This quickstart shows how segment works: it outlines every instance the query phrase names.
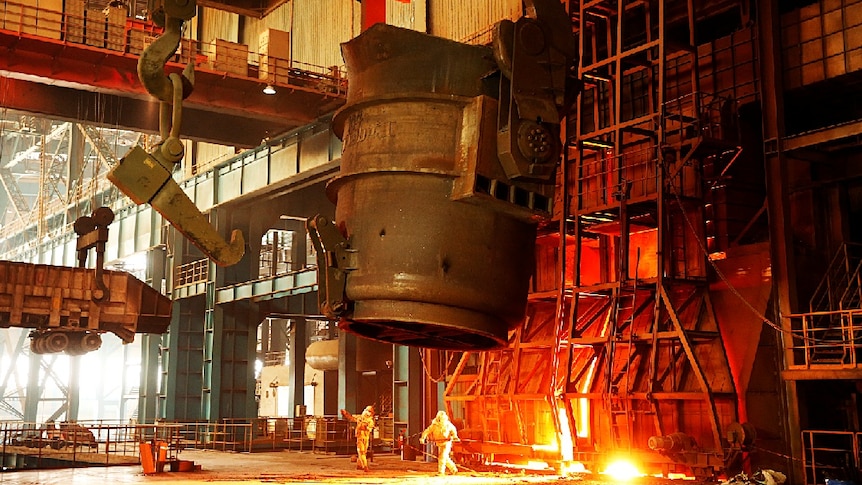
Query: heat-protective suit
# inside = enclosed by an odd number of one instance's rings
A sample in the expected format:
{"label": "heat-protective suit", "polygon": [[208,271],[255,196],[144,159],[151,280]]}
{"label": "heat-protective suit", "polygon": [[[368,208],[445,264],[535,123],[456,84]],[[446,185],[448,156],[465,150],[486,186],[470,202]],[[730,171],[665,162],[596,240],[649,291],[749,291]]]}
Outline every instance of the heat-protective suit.
{"label": "heat-protective suit", "polygon": [[365,471],[369,471],[367,459],[367,453],[370,437],[375,424],[374,419],[374,414],[372,406],[367,406],[360,415],[353,415],[342,409],[341,413],[344,418],[348,420],[356,423],[356,427],[355,434],[356,438],[357,460],[357,469],[361,469]]}
{"label": "heat-protective suit", "polygon": [[451,458],[452,445],[453,441],[460,441],[455,426],[451,423],[447,414],[443,411],[439,411],[431,423],[422,433],[420,439],[420,443],[424,443],[429,440],[437,445],[438,449],[438,473],[444,476],[447,469],[453,474],[457,473],[457,466]]}

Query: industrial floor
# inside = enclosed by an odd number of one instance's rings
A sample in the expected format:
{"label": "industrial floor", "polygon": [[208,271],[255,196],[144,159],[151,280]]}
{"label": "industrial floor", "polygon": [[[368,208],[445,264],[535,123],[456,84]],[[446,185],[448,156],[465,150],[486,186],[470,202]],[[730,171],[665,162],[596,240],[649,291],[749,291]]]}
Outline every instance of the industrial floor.
{"label": "industrial floor", "polygon": [[454,476],[437,477],[436,462],[416,461],[402,461],[398,455],[376,453],[369,472],[358,471],[350,456],[318,454],[309,452],[281,451],[249,453],[185,450],[178,455],[179,460],[190,460],[201,467],[200,471],[182,472],[163,472],[144,476],[141,466],[121,466],[0,472],[0,485],[75,485],[170,484],[174,483],[227,485],[240,484],[444,484],[448,485],[499,484],[540,484],[544,483],[565,484],[576,483],[583,485],[591,481],[580,477],[562,478],[552,472],[523,472],[516,470],[509,472],[478,472],[464,469]]}

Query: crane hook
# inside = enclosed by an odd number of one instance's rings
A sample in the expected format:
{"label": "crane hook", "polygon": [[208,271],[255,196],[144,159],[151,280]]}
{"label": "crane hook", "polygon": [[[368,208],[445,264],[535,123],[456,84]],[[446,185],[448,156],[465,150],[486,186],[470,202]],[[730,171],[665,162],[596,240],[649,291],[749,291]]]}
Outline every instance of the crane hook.
{"label": "crane hook", "polygon": [[[165,74],[164,70],[168,61],[174,54],[179,46],[182,37],[183,19],[171,17],[165,17],[165,30],[157,39],[144,50],[139,60],[137,68],[139,78],[147,91],[153,96],[165,103],[173,103],[174,91],[172,83]],[[194,66],[190,61],[183,71],[182,78],[183,82],[182,99],[187,98],[192,92],[194,81]]]}
{"label": "crane hook", "polygon": [[194,16],[194,0],[164,0],[165,4],[154,10],[153,19],[159,25],[164,24],[165,30],[142,54],[138,63],[138,74],[142,84],[151,95],[160,100],[159,128],[162,142],[149,154],[140,146],[133,147],[121,161],[107,173],[107,178],[137,204],[148,203],[219,266],[229,266],[239,262],[244,255],[245,244],[242,232],[238,230],[232,231],[230,241],[226,242],[189,198],[172,176],[174,165],[182,160],[184,153],[184,146],[179,138],[182,115],[182,100],[191,94],[194,78],[193,63],[189,63],[181,75],[175,73],[165,76],[165,66],[178,47],[181,39],[183,23]]}

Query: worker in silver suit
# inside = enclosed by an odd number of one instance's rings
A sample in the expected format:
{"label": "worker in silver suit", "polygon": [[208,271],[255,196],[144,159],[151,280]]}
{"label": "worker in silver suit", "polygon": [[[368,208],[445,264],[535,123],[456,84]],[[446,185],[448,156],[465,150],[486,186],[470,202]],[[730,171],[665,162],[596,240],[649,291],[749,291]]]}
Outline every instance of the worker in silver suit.
{"label": "worker in silver suit", "polygon": [[369,472],[367,458],[367,454],[370,437],[375,424],[374,419],[374,411],[372,406],[367,406],[360,415],[353,415],[343,409],[340,411],[343,417],[348,420],[356,423],[356,427],[355,434],[356,438],[357,460],[357,468]]}
{"label": "worker in silver suit", "polygon": [[431,423],[422,433],[420,439],[420,443],[424,443],[429,440],[437,445],[438,451],[438,475],[445,475],[447,469],[453,474],[457,474],[457,466],[451,458],[452,443],[460,440],[458,436],[456,427],[452,424],[446,412],[444,411],[439,411]]}

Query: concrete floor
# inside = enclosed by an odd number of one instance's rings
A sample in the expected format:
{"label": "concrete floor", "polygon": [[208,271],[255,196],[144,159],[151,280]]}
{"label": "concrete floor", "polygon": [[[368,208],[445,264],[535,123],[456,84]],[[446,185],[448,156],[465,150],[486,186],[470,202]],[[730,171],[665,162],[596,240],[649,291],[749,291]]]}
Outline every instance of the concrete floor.
{"label": "concrete floor", "polygon": [[580,477],[562,478],[549,472],[529,474],[514,470],[509,473],[499,472],[477,472],[465,470],[454,476],[438,477],[436,471],[436,462],[404,461],[392,454],[375,454],[369,473],[357,470],[350,456],[317,454],[309,452],[283,451],[249,453],[239,453],[212,451],[184,450],[177,456],[181,460],[190,460],[201,467],[201,471],[187,472],[166,472],[144,476],[141,466],[120,466],[43,470],[9,471],[0,473],[0,485],[92,485],[96,484],[111,485],[148,483],[165,484],[177,483],[230,485],[235,484],[442,484],[448,485],[499,484],[534,484],[547,483],[562,484],[591,482]]}

